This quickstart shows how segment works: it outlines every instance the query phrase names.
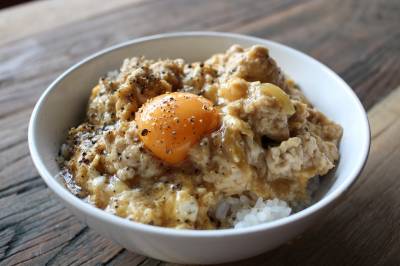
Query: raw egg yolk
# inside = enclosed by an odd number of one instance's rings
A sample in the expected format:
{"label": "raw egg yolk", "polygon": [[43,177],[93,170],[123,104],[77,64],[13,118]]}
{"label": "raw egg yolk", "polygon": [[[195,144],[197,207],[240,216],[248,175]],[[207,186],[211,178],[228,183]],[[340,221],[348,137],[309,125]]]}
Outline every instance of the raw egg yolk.
{"label": "raw egg yolk", "polygon": [[151,151],[155,156],[168,163],[173,164],[177,164],[183,161],[187,156],[189,149],[206,135],[217,129],[219,125],[219,116],[218,111],[208,99],[191,93],[175,92],[157,96],[145,103],[137,112],[135,118],[138,128],[139,136],[145,147]]}

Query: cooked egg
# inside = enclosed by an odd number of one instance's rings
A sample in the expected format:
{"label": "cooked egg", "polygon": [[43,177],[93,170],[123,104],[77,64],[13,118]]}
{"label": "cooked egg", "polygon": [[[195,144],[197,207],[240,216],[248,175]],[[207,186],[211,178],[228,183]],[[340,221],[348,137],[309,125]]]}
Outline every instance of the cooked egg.
{"label": "cooked egg", "polygon": [[227,84],[227,86],[222,87],[218,92],[219,96],[220,96],[229,101],[234,101],[243,98],[247,96],[248,87],[248,83],[244,80],[240,78],[232,78]]}
{"label": "cooked egg", "polygon": [[155,156],[168,163],[173,164],[177,164],[183,161],[187,156],[189,149],[206,135],[217,129],[219,125],[219,115],[218,111],[209,100],[201,96],[196,95],[189,93],[175,92],[158,96],[151,99],[140,108],[136,114],[135,118],[138,128],[139,136],[145,147],[151,151]]}
{"label": "cooked egg", "polygon": [[286,94],[282,89],[275,85],[270,83],[262,83],[260,88],[263,94],[266,95],[273,97],[277,100],[283,109],[284,112],[290,116],[294,114],[296,112],[293,104],[290,99],[289,95]]}

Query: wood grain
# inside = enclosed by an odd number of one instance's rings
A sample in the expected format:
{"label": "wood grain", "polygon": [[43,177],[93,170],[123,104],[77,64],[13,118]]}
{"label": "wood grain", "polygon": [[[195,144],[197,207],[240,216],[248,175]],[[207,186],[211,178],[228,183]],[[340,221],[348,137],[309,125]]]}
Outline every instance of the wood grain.
{"label": "wood grain", "polygon": [[[119,0],[109,1],[101,0],[101,3],[97,0],[87,0],[83,1],[77,0],[68,0],[68,4],[66,5],[65,1],[42,1],[31,2],[21,6],[17,6],[1,11],[0,22],[1,42],[5,43],[55,28],[62,25],[69,23],[86,19],[93,16],[98,16],[103,13],[110,12],[114,9],[122,7],[134,1],[137,2],[142,0]],[[18,28],[14,27],[10,27],[10,24],[18,25]],[[33,18],[35,23],[32,25]]]}
{"label": "wood grain", "polygon": [[187,1],[183,0],[115,1],[74,0],[70,1],[42,1],[0,12],[0,261],[0,265],[24,264],[28,265],[93,264],[122,265],[154,265],[167,264],[131,253],[98,235],[79,222],[59,203],[41,180],[31,162],[27,146],[27,123],[34,104],[47,85],[68,67],[90,54],[114,44],[140,36],[169,31],[194,30],[211,30],[240,32],[281,42],[312,55],[336,71],[352,86],[369,112],[373,135],[373,144],[369,161],[361,178],[347,195],[346,199],[323,221],[297,239],[271,252],[234,265],[288,264],[315,265],[400,265],[399,205],[400,175],[397,165],[400,161],[399,114],[400,88],[390,94],[400,83],[398,72],[400,65],[400,2],[396,0],[339,1],[311,0],[230,1],[226,0]]}

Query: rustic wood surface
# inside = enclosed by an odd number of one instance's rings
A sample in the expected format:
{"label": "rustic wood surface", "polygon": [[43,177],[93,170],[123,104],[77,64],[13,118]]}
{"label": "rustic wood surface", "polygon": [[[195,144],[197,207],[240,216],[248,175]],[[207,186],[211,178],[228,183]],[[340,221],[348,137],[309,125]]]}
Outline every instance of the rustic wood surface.
{"label": "rustic wood surface", "polygon": [[227,0],[205,1],[167,0],[136,1],[120,0],[116,1],[72,0],[68,1],[40,1],[0,11],[0,265],[24,264],[29,265],[105,264],[110,265],[153,265],[168,264],[131,253],[101,236],[81,223],[62,206],[40,178],[30,159],[27,144],[27,123],[34,104],[47,85],[68,67],[94,52],[120,42],[140,36],[170,31],[193,30],[207,30],[239,32],[278,41],[310,54],[332,68],[352,86],[369,112],[373,138],[370,158],[362,175],[343,201],[324,220],[295,240],[275,250],[234,265],[400,265],[400,171],[398,167],[400,160],[400,88],[396,90],[400,83],[400,4],[398,0],[335,1],[313,0],[231,1]]}

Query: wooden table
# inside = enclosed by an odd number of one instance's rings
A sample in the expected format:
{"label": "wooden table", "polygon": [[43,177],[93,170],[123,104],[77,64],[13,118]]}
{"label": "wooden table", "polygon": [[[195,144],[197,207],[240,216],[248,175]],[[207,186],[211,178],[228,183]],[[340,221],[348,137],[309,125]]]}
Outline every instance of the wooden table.
{"label": "wooden table", "polygon": [[343,201],[325,219],[298,238],[275,250],[234,265],[400,265],[400,88],[396,90],[400,83],[400,4],[399,0],[373,1],[274,0],[270,1],[187,1],[183,0],[127,1],[70,0],[66,1],[40,1],[0,11],[0,265],[26,264],[31,265],[101,264],[114,265],[153,265],[168,264],[131,253],[101,236],[81,223],[62,206],[40,178],[31,161],[27,145],[27,124],[34,104],[47,85],[68,67],[94,52],[120,42],[140,36],[170,31],[197,30],[232,31],[270,39],[289,45],[315,57],[333,69],[352,86],[369,112],[373,140],[369,161],[362,175]]}

